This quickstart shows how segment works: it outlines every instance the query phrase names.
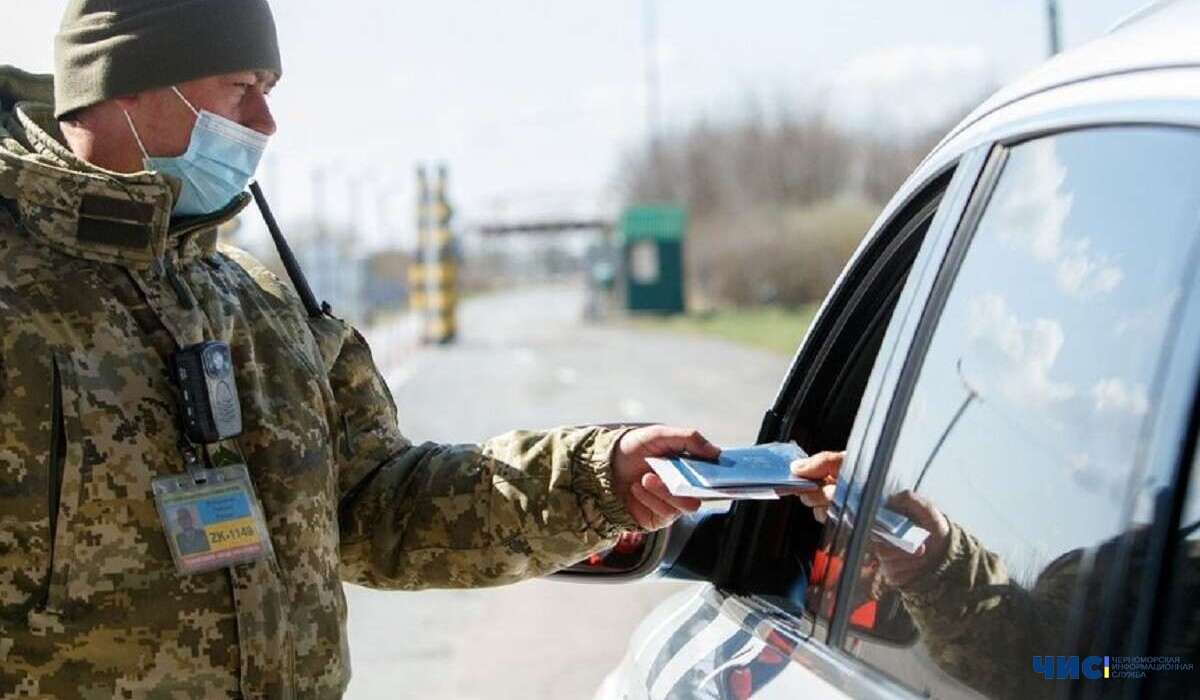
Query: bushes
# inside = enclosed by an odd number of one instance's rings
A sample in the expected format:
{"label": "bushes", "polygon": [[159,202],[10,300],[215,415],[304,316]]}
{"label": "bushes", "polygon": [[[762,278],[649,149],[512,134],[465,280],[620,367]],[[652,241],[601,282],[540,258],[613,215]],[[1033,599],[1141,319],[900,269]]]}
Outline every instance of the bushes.
{"label": "bushes", "polygon": [[704,121],[627,157],[619,185],[626,203],[671,202],[686,204],[691,218],[687,252],[689,298],[703,306],[774,304],[795,307],[821,300],[869,228],[884,203],[950,125],[903,138],[865,135],[840,129],[821,114],[800,115],[787,109],[770,116],[753,107],[743,119],[719,125]]}
{"label": "bushes", "polygon": [[693,298],[711,304],[743,306],[747,305],[776,304],[794,308],[823,298],[876,216],[879,207],[862,199],[844,197],[805,207],[757,207],[743,216],[713,215],[697,219],[690,230],[687,253],[689,282]]}

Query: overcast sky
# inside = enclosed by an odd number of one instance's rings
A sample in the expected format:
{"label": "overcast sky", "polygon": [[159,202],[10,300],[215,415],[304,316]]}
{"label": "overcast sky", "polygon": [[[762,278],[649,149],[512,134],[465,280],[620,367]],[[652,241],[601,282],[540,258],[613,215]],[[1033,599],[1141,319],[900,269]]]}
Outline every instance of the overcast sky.
{"label": "overcast sky", "polygon": [[[264,180],[272,186],[284,219],[302,216],[311,206],[311,170],[319,164],[335,174],[327,205],[335,218],[345,216],[345,179],[351,174],[366,179],[363,201],[386,191],[396,196],[382,207],[409,230],[412,170],[418,161],[442,160],[450,164],[453,195],[467,219],[593,210],[608,206],[620,155],[645,136],[644,81],[646,0],[430,0],[421,4],[405,0],[276,1],[286,76],[271,100],[280,125]],[[734,113],[754,97],[766,103],[825,101],[840,121],[890,130],[926,124],[975,97],[982,86],[1003,84],[1044,60],[1047,46],[1045,0],[737,0],[656,0],[664,128],[677,128],[701,116],[720,117]],[[64,3],[45,0],[2,0],[9,20],[0,61],[40,72],[52,69],[52,38]],[[1114,22],[1143,4],[1142,0],[1061,0],[1067,48],[1099,36]]]}

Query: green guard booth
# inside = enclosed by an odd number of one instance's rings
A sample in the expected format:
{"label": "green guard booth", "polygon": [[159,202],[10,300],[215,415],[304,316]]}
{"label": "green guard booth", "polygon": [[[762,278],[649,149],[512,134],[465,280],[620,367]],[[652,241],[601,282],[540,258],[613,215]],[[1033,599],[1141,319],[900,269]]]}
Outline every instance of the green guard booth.
{"label": "green guard booth", "polygon": [[670,314],[683,313],[686,309],[685,297],[684,248],[687,215],[684,207],[669,205],[648,205],[628,208],[622,215],[618,231],[622,253],[626,307],[630,312]]}

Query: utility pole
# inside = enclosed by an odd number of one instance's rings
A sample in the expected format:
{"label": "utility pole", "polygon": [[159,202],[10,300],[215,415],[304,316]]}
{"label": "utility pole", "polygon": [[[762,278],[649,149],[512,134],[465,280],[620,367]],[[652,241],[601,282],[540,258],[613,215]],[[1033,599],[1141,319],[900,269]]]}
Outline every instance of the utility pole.
{"label": "utility pole", "polygon": [[1061,51],[1061,14],[1058,0],[1047,0],[1048,23],[1049,35],[1049,55],[1053,56],[1057,54]]}
{"label": "utility pole", "polygon": [[644,16],[645,68],[646,100],[646,122],[647,136],[653,150],[657,156],[660,122],[660,82],[658,61],[659,55],[656,0],[643,0]]}

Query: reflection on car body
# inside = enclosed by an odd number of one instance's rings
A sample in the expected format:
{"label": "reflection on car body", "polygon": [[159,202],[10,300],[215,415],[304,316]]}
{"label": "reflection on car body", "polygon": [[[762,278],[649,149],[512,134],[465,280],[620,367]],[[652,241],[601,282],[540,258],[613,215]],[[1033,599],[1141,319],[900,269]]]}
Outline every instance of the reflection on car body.
{"label": "reflection on car body", "polygon": [[889,506],[935,533],[918,554],[899,558],[848,517],[822,524],[794,500],[739,504],[727,515],[694,520],[648,542],[660,576],[701,579],[698,590],[669,600],[639,627],[626,656],[596,697],[1012,698],[1181,697],[1199,694],[1200,496],[1196,443],[1200,366],[1200,287],[1196,278],[1200,221],[1200,28],[1200,1],[1164,4],[998,93],[953,130],[897,193],[828,296],[759,431],[760,441],[795,440],[809,452],[846,449],[834,504],[862,520]]}

